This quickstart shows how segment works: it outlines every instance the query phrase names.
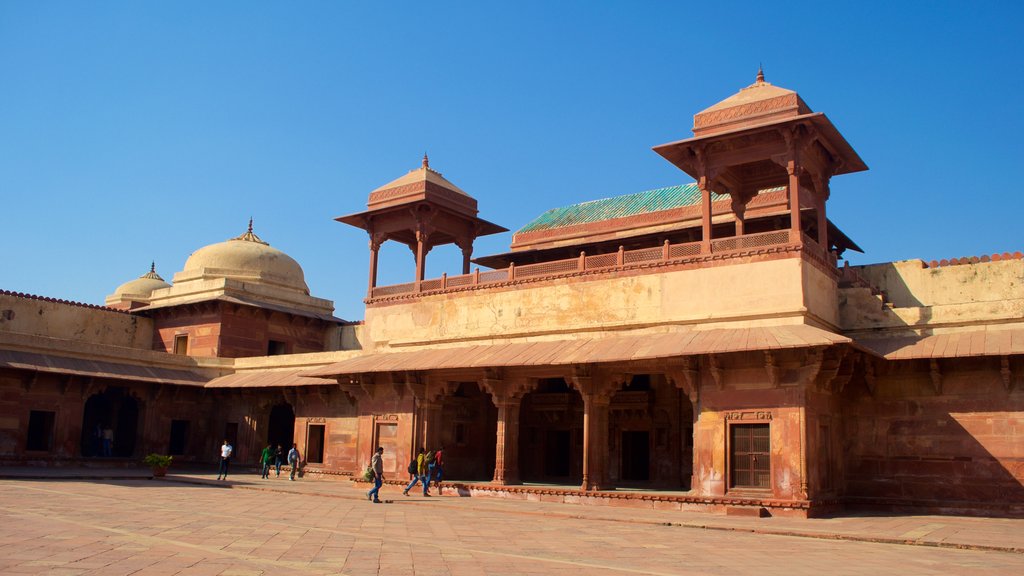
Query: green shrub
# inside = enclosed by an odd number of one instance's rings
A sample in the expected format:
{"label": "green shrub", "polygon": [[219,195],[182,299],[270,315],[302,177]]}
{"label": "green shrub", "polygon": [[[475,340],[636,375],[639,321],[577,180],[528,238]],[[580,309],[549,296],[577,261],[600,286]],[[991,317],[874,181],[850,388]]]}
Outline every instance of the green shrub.
{"label": "green shrub", "polygon": [[152,453],[143,458],[143,463],[153,468],[168,468],[171,464],[174,457],[167,455],[163,455]]}

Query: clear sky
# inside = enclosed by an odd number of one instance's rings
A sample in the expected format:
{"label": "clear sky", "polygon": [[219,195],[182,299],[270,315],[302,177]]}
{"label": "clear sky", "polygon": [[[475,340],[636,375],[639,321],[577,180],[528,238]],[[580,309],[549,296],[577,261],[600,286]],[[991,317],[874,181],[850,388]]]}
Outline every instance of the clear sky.
{"label": "clear sky", "polygon": [[[427,2],[0,2],[0,288],[99,304],[119,284],[147,272],[151,260],[168,281],[195,249],[244,233],[250,215],[261,238],[301,262],[312,294],[333,300],[340,318],[362,319],[369,255],[365,232],[333,221],[336,216],[364,210],[369,191],[417,167],[425,150],[436,170],[479,200],[480,216],[514,230],[549,208],[692,181],[649,148],[690,136],[693,114],[749,85],[762,62],[768,82],[798,91],[813,110],[826,113],[871,169],[833,179],[829,215],[867,254],[848,254],[851,264],[918,258],[926,260],[1024,250],[1020,232],[1024,65],[1024,2],[609,2],[592,1]],[[409,250],[392,242],[382,253],[380,284],[411,281],[415,264]],[[449,246],[428,255],[428,278],[459,271],[457,250]],[[475,255],[507,251],[510,233],[478,240]]]}

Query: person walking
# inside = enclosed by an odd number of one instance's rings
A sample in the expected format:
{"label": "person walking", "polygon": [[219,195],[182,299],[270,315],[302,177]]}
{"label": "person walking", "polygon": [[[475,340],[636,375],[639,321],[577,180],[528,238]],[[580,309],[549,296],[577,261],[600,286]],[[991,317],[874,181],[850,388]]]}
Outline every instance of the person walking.
{"label": "person walking", "polygon": [[411,488],[415,486],[418,481],[423,485],[423,496],[430,496],[428,489],[427,466],[426,455],[426,451],[424,447],[420,447],[416,458],[417,466],[416,468],[417,474],[403,491],[403,496],[408,496]]}
{"label": "person walking", "polygon": [[268,443],[266,447],[262,450],[260,459],[262,467],[261,479],[269,479],[270,466],[274,456],[274,451],[271,444]]}
{"label": "person walking", "polygon": [[371,459],[370,468],[373,474],[374,487],[367,493],[368,499],[375,503],[381,503],[379,496],[379,491],[383,483],[383,466],[382,455],[384,450],[381,446],[377,448]]}
{"label": "person walking", "polygon": [[230,461],[233,451],[233,447],[226,438],[221,446],[220,457],[220,462],[217,480],[226,480],[228,473]]}
{"label": "person walking", "polygon": [[275,450],[274,459],[275,461],[276,475],[278,478],[280,477],[281,467],[284,462],[285,456],[282,445],[278,444]]}
{"label": "person walking", "polygon": [[290,472],[290,480],[294,481],[299,467],[300,457],[299,452],[297,448],[297,444],[293,443],[292,447],[289,451],[287,457],[288,462],[291,469]]}
{"label": "person walking", "polygon": [[438,495],[442,495],[442,488],[441,484],[443,477],[443,458],[444,446],[442,445],[434,452],[434,461],[430,475],[430,477],[436,486]]}

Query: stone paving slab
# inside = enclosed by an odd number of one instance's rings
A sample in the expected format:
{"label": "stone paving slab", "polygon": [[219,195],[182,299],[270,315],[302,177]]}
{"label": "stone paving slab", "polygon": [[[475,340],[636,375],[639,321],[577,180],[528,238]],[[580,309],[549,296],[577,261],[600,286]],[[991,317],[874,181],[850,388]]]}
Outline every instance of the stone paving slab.
{"label": "stone paving slab", "polygon": [[[387,485],[381,489],[384,498],[407,500],[411,504],[441,506],[470,501],[477,510],[520,514],[671,526],[829,539],[1015,552],[1024,554],[1024,519],[921,515],[906,515],[858,513],[828,518],[772,518],[738,517],[704,513],[607,506],[589,506],[494,498],[424,498],[416,491],[404,498],[398,485]],[[301,494],[311,494],[360,500],[365,498],[365,486],[342,481],[309,479],[288,481],[285,476],[263,480],[258,475],[244,474],[235,476],[227,482],[218,482],[213,475],[198,473],[168,475],[165,481],[195,483],[227,488]]]}
{"label": "stone paving slab", "polygon": [[[141,480],[0,480],[0,574],[187,574],[259,575],[298,571],[304,574],[389,575],[561,575],[774,574],[799,575],[887,573],[914,574],[1024,574],[1024,554],[989,550],[964,550],[759,534],[750,531],[694,529],[686,526],[616,516],[646,511],[623,509],[584,510],[581,506],[467,498],[402,498],[397,488],[391,504],[375,505],[363,499],[360,488],[335,482],[242,479],[223,482],[184,475],[171,481]],[[922,522],[904,519],[891,524],[906,532],[940,522],[931,517]],[[1019,532],[1020,524],[1003,526]]]}

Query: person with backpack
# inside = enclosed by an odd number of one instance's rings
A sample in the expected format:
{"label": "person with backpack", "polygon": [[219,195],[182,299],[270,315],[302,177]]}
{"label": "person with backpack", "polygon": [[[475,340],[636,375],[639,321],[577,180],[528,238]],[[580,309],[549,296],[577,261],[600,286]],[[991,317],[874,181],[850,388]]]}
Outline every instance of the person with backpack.
{"label": "person with backpack", "polygon": [[291,469],[290,474],[290,480],[294,481],[299,467],[300,456],[297,448],[297,444],[293,443],[292,447],[289,451],[287,457],[289,465]]}
{"label": "person with backpack", "polygon": [[[403,496],[409,496],[409,490],[419,482],[423,485],[423,496],[430,496],[428,489],[428,485],[429,481],[427,475],[426,451],[424,447],[420,447],[416,458],[414,461],[416,465],[416,475],[403,491]],[[413,462],[410,462],[410,471],[412,470]]]}

